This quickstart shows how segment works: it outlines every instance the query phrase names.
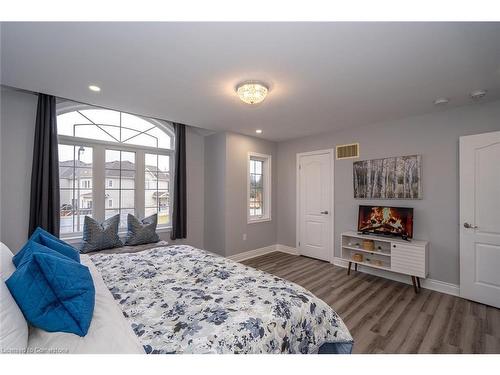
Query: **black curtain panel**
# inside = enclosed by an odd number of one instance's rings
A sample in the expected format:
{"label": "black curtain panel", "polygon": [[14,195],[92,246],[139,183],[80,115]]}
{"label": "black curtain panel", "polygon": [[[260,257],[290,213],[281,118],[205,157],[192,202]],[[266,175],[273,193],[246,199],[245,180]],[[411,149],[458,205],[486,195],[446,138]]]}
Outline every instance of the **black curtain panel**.
{"label": "black curtain panel", "polygon": [[30,206],[29,233],[29,237],[37,227],[41,227],[56,236],[59,236],[60,212],[59,180],[58,161],[58,147],[56,113],[56,97],[49,95],[39,94],[36,120],[31,181]]}
{"label": "black curtain panel", "polygon": [[182,124],[174,123],[175,131],[175,141],[176,145],[175,150],[174,194],[172,222],[171,240],[186,238],[187,234],[187,203],[186,180],[186,126]]}

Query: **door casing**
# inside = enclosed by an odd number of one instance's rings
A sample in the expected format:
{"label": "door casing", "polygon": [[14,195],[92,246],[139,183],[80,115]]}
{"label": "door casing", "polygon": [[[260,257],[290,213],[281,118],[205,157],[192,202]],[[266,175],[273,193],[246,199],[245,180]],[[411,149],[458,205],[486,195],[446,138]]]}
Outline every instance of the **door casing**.
{"label": "door casing", "polygon": [[334,191],[334,179],[335,165],[334,148],[330,149],[326,149],[307,152],[297,153],[296,158],[296,248],[300,255],[300,248],[299,244],[300,240],[300,179],[300,157],[306,156],[324,154],[329,154],[332,169],[330,174],[331,194],[330,206],[327,210],[331,213],[330,242],[330,249],[329,260],[333,265],[335,256],[334,253],[335,248],[334,241],[335,232]]}

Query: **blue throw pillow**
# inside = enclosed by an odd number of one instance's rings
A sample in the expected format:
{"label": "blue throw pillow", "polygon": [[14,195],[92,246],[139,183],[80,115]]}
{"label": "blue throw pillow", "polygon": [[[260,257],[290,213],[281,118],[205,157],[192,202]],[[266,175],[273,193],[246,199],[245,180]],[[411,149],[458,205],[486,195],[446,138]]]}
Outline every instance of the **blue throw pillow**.
{"label": "blue throw pillow", "polygon": [[18,259],[16,264],[15,264],[17,268],[21,267],[27,262],[31,260],[34,252],[40,252],[47,253],[55,257],[72,260],[64,255],[46,246],[40,244],[30,239],[23,247],[22,252],[23,250],[23,256]]}
{"label": "blue throw pillow", "polygon": [[39,227],[33,232],[33,233],[29,240],[17,254],[13,257],[12,261],[17,268],[26,253],[30,247],[28,242],[33,241],[52,249],[80,263],[80,257],[78,251],[74,248],[65,242],[59,239],[48,232]]}
{"label": "blue throw pillow", "polygon": [[44,246],[31,241],[32,251],[23,259],[21,264],[6,282],[8,288],[28,322],[34,326],[49,332],[67,332],[83,336],[87,334],[92,319],[95,301],[95,291],[92,278],[88,268],[75,261],[64,256],[59,253]]}

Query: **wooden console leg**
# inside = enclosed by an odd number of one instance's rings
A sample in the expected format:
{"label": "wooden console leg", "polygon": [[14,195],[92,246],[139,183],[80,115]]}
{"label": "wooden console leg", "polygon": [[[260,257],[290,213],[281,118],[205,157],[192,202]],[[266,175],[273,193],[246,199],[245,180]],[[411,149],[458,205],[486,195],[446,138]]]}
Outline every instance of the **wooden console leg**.
{"label": "wooden console leg", "polygon": [[355,271],[359,270],[358,269],[358,265],[359,264],[355,263]]}
{"label": "wooden console leg", "polygon": [[420,292],[421,287],[420,278],[418,277],[416,277],[418,288]]}
{"label": "wooden console leg", "polygon": [[350,275],[351,266],[352,262],[349,262],[348,266],[347,275]]}
{"label": "wooden console leg", "polygon": [[414,289],[414,291],[417,295],[418,291],[417,284],[416,285],[416,280],[415,276],[411,276],[412,282]]}

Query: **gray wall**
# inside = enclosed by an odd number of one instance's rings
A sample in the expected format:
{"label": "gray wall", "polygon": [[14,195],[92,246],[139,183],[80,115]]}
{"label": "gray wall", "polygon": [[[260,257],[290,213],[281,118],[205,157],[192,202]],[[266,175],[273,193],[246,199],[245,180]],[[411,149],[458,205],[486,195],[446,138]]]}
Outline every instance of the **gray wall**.
{"label": "gray wall", "polygon": [[429,240],[431,245],[430,256],[430,278],[456,284],[459,282],[459,191],[458,180],[459,176],[458,141],[459,136],[500,130],[500,101],[488,103],[471,105],[391,122],[312,136],[278,144],[278,220],[277,243],[295,247],[296,233],[296,153],[329,148],[339,144],[360,142],[360,160],[401,155],[421,154],[423,162],[423,200],[357,200],[353,198],[352,169],[352,160],[335,160],[335,255],[340,256],[339,242],[341,232],[356,229],[358,204],[384,204],[414,207],[415,238]]}
{"label": "gray wall", "polygon": [[[276,244],[277,218],[277,206],[276,202],[277,196],[277,176],[275,172],[277,168],[277,143],[234,133],[227,133],[226,144],[227,148],[226,177],[226,257],[243,252]],[[255,152],[272,156],[271,176],[272,180],[272,195],[271,200],[272,204],[271,221],[247,224],[247,161],[249,152]],[[247,240],[243,241],[243,234],[247,234]]]}
{"label": "gray wall", "polygon": [[[242,252],[276,244],[277,222],[277,176],[275,172],[277,167],[277,144],[253,137],[227,132],[207,136],[205,144],[205,169],[206,173],[205,184],[205,245],[207,249],[225,256],[231,256]],[[247,164],[248,152],[254,152],[272,155],[272,166],[271,170],[272,178],[272,217],[271,221],[247,224]],[[243,234],[247,234],[247,239],[243,240]]]}
{"label": "gray wall", "polygon": [[225,255],[225,243],[226,215],[225,204],[226,182],[226,133],[216,133],[205,138],[205,210],[204,214],[205,224],[205,238],[204,243],[206,249],[221,255]]}
{"label": "gray wall", "polygon": [[[1,184],[0,195],[0,240],[5,243],[14,253],[23,245],[27,238],[29,214],[32,155],[37,99],[36,95],[2,87],[1,96],[0,134],[1,142],[0,154],[1,166],[0,180]],[[194,128],[188,128],[186,136],[187,159],[188,237],[184,240],[176,242],[189,244],[193,246],[204,248],[204,137]],[[164,232],[159,236],[170,242],[169,233]]]}
{"label": "gray wall", "polygon": [[26,241],[28,231],[30,196],[30,187],[34,130],[37,102],[37,96],[2,88],[0,94],[1,107],[0,120],[0,161],[0,240],[6,244],[15,253]]}

